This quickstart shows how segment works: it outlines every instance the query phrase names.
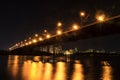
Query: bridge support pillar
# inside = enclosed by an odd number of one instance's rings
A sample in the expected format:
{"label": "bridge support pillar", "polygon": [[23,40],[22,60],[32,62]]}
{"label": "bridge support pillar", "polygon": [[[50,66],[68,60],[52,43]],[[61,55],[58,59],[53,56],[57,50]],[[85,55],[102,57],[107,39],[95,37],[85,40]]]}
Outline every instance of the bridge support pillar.
{"label": "bridge support pillar", "polygon": [[53,45],[52,50],[53,54],[57,54],[62,53],[62,46],[55,44],[57,45]]}
{"label": "bridge support pillar", "polygon": [[62,53],[62,46],[57,44],[56,45],[52,45],[41,47],[40,46],[40,51],[44,52],[48,52],[53,54],[57,54]]}

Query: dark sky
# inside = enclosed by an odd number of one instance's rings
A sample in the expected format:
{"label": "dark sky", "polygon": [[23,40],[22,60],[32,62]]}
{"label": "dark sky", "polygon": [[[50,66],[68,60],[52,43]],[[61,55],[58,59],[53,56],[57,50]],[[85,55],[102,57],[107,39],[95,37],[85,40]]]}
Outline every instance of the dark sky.
{"label": "dark sky", "polygon": [[[88,21],[91,22],[95,21],[95,14],[99,11],[104,11],[108,16],[112,16],[120,14],[120,0],[52,0],[32,0],[34,1],[28,0],[23,0],[25,1],[19,0],[13,1],[11,0],[7,1],[3,0],[5,1],[0,1],[0,49],[7,49],[12,45],[33,35],[36,33],[40,33],[41,32],[45,29],[47,29],[51,31],[53,29],[55,29],[56,25],[57,22],[60,21],[64,24],[64,26],[66,29],[75,22],[79,23],[80,21],[80,17],[79,15],[80,11],[85,11],[88,17],[88,19],[86,22]],[[89,42],[89,40],[85,41],[83,43]],[[113,39],[112,43],[113,42],[115,41],[116,42],[112,36]],[[106,37],[106,42],[109,42]],[[120,42],[117,41],[118,44],[120,44]],[[113,43],[114,46],[117,43]],[[90,45],[94,45],[95,47],[95,43]],[[120,38],[120,35],[119,37],[116,38]],[[113,47],[112,44],[111,47]],[[118,45],[117,47],[119,47]]]}

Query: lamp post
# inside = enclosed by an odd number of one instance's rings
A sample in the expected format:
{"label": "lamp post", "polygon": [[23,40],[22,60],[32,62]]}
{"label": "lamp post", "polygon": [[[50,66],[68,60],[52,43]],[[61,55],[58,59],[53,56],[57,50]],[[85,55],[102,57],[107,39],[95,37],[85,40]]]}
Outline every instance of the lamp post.
{"label": "lamp post", "polygon": [[57,30],[57,35],[61,35],[62,34],[62,30]]}
{"label": "lamp post", "polygon": [[62,23],[60,22],[58,22],[57,26],[60,27],[62,26]]}
{"label": "lamp post", "polygon": [[85,15],[85,12],[81,11],[83,12],[80,12],[80,16],[81,22],[80,20],[80,25],[83,26],[83,19]]}
{"label": "lamp post", "polygon": [[73,24],[72,29],[74,30],[78,30],[79,28],[79,26],[77,24]]}
{"label": "lamp post", "polygon": [[33,43],[37,43],[37,40],[35,39],[32,40]]}
{"label": "lamp post", "polygon": [[35,37],[38,37],[38,34],[35,34]]}
{"label": "lamp post", "polygon": [[63,23],[59,22],[57,24],[57,29],[56,33],[57,35],[61,35],[62,33],[62,28],[61,30],[62,24]]}
{"label": "lamp post", "polygon": [[97,21],[100,22],[104,22],[105,20],[105,15],[103,14],[101,15],[96,16]]}
{"label": "lamp post", "polygon": [[39,37],[39,41],[42,41],[44,39],[41,37]]}
{"label": "lamp post", "polygon": [[29,45],[33,43],[31,41],[27,42],[29,43]]}

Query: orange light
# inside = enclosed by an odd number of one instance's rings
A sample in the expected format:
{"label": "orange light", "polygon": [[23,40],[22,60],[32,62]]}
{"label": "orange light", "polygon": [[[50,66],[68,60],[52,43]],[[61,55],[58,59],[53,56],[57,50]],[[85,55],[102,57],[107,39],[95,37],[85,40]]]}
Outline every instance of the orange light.
{"label": "orange light", "polygon": [[31,40],[30,42],[29,40],[29,44],[32,44]]}
{"label": "orange light", "polygon": [[48,34],[47,33],[46,38],[50,38],[50,34]]}
{"label": "orange light", "polygon": [[35,39],[33,39],[32,42],[35,43],[38,41]]}
{"label": "orange light", "polygon": [[12,48],[9,48],[9,50],[12,50]]}
{"label": "orange light", "polygon": [[80,16],[84,17],[85,16],[85,12],[80,12]]}
{"label": "orange light", "polygon": [[18,44],[14,45],[17,46],[18,46]]}
{"label": "orange light", "polygon": [[60,22],[59,21],[57,25],[58,27],[62,26],[62,23]]}
{"label": "orange light", "polygon": [[31,37],[28,38],[31,39]]}
{"label": "orange light", "polygon": [[45,34],[47,31],[48,30],[44,30]]}
{"label": "orange light", "polygon": [[74,24],[73,26],[73,30],[78,30],[79,29],[78,25]]}
{"label": "orange light", "polygon": [[84,80],[84,75],[83,72],[84,74],[82,64],[78,63],[75,63],[74,66],[74,71],[72,76],[72,80]]}
{"label": "orange light", "polygon": [[103,14],[101,15],[97,15],[96,17],[97,21],[101,22],[105,21],[105,15]]}
{"label": "orange light", "polygon": [[25,46],[25,44],[21,45],[24,46]]}
{"label": "orange light", "polygon": [[43,40],[42,37],[39,37],[39,41],[42,41]]}
{"label": "orange light", "polygon": [[[53,79],[52,75],[53,73],[52,70],[53,72],[53,67],[51,63],[46,63],[45,62],[44,67],[43,80],[53,80],[52,77]],[[47,76],[47,77],[46,78],[46,76]]]}
{"label": "orange light", "polygon": [[66,74],[67,76],[66,71],[66,64],[63,62],[57,62],[56,65],[56,71],[54,77],[54,79],[52,80],[66,80],[66,76],[67,78]]}
{"label": "orange light", "polygon": [[62,33],[61,29],[60,31],[59,29],[57,32],[58,35],[61,35]]}
{"label": "orange light", "polygon": [[27,46],[28,44],[26,41],[25,45]]}
{"label": "orange light", "polygon": [[35,37],[38,37],[38,34],[35,34]]}

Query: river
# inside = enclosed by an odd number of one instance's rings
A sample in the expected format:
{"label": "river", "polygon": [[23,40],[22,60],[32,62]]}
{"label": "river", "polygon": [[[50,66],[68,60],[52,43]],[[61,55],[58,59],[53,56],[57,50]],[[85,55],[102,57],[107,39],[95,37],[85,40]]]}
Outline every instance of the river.
{"label": "river", "polygon": [[120,80],[120,58],[119,58],[120,56],[110,56],[102,58],[104,57],[100,56],[102,57],[89,56],[91,57],[79,57],[72,59],[69,57],[62,57],[54,58],[50,56],[22,56],[14,55],[4,56],[0,55],[0,80]]}

